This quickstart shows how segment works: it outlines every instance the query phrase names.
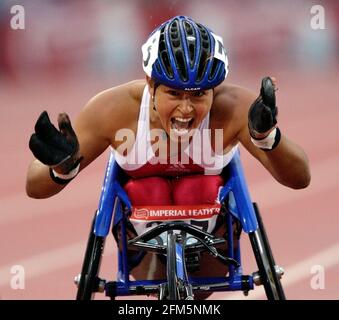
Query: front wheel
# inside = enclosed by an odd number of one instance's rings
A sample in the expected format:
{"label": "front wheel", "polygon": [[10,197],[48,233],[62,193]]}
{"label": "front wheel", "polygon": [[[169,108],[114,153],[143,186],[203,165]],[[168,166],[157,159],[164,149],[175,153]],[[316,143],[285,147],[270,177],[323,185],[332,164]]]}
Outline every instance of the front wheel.
{"label": "front wheel", "polygon": [[92,224],[88,241],[84,259],[81,273],[79,281],[77,295],[75,300],[89,300],[94,298],[94,294],[98,291],[99,281],[98,275],[100,267],[105,238],[94,235],[94,231],[95,219],[96,215],[95,214]]}
{"label": "front wheel", "polygon": [[176,262],[176,235],[172,232],[168,232],[167,239],[167,267],[166,265],[167,279],[168,299],[171,300],[177,300],[179,299],[178,288],[177,283],[178,285]]}
{"label": "front wheel", "polygon": [[258,229],[255,231],[249,234],[250,239],[252,247],[259,270],[260,281],[264,286],[265,292],[268,300],[285,300],[286,298],[280,281],[280,277],[277,273],[277,271],[274,259],[268,240],[264,227],[263,222],[256,204],[254,204],[254,208],[256,215],[258,223]]}

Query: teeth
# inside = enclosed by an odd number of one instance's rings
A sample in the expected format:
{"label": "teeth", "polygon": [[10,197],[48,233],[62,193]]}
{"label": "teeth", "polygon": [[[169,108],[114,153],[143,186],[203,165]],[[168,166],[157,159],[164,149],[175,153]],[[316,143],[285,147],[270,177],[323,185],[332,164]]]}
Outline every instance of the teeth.
{"label": "teeth", "polygon": [[176,134],[174,135],[181,136],[188,134],[189,130],[187,129],[181,129],[179,130],[175,128],[173,128],[170,130]]}
{"label": "teeth", "polygon": [[192,118],[182,118],[176,117],[175,120],[177,121],[184,122],[188,122],[192,120]]}
{"label": "teeth", "polygon": [[176,136],[180,136],[182,137],[187,135],[190,131],[190,126],[189,122],[193,119],[193,117],[189,118],[173,117],[175,118],[172,118],[171,126],[171,130],[175,137]]}

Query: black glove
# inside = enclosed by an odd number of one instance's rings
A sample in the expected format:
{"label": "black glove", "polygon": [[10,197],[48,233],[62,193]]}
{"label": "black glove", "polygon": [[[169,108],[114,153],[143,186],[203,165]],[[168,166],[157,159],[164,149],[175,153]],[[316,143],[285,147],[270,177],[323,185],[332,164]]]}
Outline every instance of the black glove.
{"label": "black glove", "polygon": [[248,118],[249,124],[250,133],[253,138],[255,138],[254,131],[258,133],[264,133],[270,130],[276,125],[277,121],[276,119],[278,112],[276,105],[275,92],[275,88],[273,83],[270,77],[266,77],[262,79],[260,94],[258,98],[254,101],[249,110]]}
{"label": "black glove", "polygon": [[50,121],[49,117],[46,111],[43,111],[39,117],[35,125],[35,133],[32,134],[29,143],[29,147],[36,158],[46,165],[50,166],[52,168],[57,168],[64,174],[66,174],[76,167],[82,159],[79,155],[79,144],[75,133],[71,125],[70,119],[66,113],[59,114],[58,121],[58,126],[60,131],[56,129],[54,125]]}

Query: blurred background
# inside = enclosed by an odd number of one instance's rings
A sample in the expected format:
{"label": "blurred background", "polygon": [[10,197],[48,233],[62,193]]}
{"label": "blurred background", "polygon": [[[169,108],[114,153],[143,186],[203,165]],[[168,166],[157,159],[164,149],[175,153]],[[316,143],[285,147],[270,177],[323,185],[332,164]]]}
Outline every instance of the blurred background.
{"label": "blurred background", "polygon": [[[33,157],[28,147],[28,142],[38,115],[46,109],[54,123],[59,112],[66,111],[73,120],[87,101],[101,90],[144,76],[141,65],[141,47],[150,32],[161,23],[178,14],[187,15],[204,24],[223,37],[229,60],[229,76],[227,80],[258,92],[262,76],[274,75],[278,82],[279,125],[283,133],[303,147],[310,159],[312,174],[312,184],[305,190],[288,189],[278,184],[246,151],[242,152],[243,162],[252,197],[260,206],[276,260],[287,271],[283,281],[288,299],[339,299],[339,201],[339,163],[338,159],[339,81],[339,1],[286,0],[282,1],[256,0],[206,0],[131,0],[127,1],[109,0],[21,0],[17,1],[1,0],[0,5],[0,135],[1,139],[0,230],[0,299],[74,299],[76,290],[72,279],[80,270],[91,219],[99,200],[108,151],[95,161],[58,195],[46,200],[30,200],[25,193],[25,181],[27,168]],[[109,279],[114,279],[116,275],[115,247],[111,235],[107,241],[101,273]],[[244,272],[256,271],[255,264],[247,237],[242,235]],[[24,29],[12,29],[17,11],[12,12],[14,4],[24,7]],[[213,294],[212,299],[242,299],[242,295],[231,293]],[[264,299],[262,289],[258,288],[245,299]],[[16,281],[19,270],[24,270],[24,289]],[[317,17],[319,5],[324,11],[324,24]]]}

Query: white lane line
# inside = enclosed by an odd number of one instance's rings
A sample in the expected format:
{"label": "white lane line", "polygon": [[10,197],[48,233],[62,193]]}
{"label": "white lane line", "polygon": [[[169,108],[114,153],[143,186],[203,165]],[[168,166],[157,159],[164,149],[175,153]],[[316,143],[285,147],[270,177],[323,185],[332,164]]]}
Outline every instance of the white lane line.
{"label": "white lane line", "polygon": [[[10,287],[10,282],[13,275],[11,272],[11,268],[15,265],[19,265],[24,267],[26,280],[56,271],[63,268],[79,263],[83,257],[86,241],[81,241],[68,246],[39,254],[27,259],[19,261],[15,263],[0,267],[0,287]],[[307,279],[311,280],[313,274],[311,274],[311,268],[316,265],[319,265],[326,269],[339,264],[339,242],[329,248],[314,255],[300,262],[285,268],[285,274],[283,277],[283,286],[286,288],[302,280]],[[213,299],[244,299],[243,293],[238,292],[236,293],[230,293],[220,294],[216,297],[210,297]],[[256,287],[255,290],[250,292],[248,299],[257,299],[265,297],[262,287]]]}
{"label": "white lane line", "polygon": [[[302,280],[309,279],[310,286],[310,290],[312,290],[311,285],[311,279],[315,276],[311,272],[311,268],[316,265],[320,265],[324,268],[326,274],[326,268],[330,268],[334,266],[339,264],[339,242],[329,248],[305,259],[300,262],[285,268],[285,273],[282,279],[282,284],[284,288],[291,286]],[[218,299],[228,299],[232,300],[245,299],[257,299],[264,298],[265,294],[262,286],[256,288],[250,292],[248,297],[244,297],[244,295],[240,292],[232,293],[218,294]]]}
{"label": "white lane line", "polygon": [[[5,286],[10,289],[10,282],[13,276],[11,272],[11,268],[15,265],[19,265],[24,267],[25,275],[25,280],[55,271],[78,263],[83,257],[85,251],[86,241],[81,241],[67,246],[50,251],[48,251],[38,254],[26,259],[17,261],[15,263],[1,266],[0,271],[0,287]],[[79,263],[79,269],[79,271],[81,267]],[[74,279],[70,279],[71,282]]]}
{"label": "white lane line", "polygon": [[[94,211],[98,204],[101,190],[101,182],[97,183],[99,178],[100,182],[103,178],[103,174],[96,173],[94,174],[88,174],[84,176],[79,176],[79,180],[75,182],[79,186],[69,186],[73,189],[65,190],[60,194],[47,199],[31,199],[23,192],[4,197],[0,197],[0,225],[5,225],[13,223],[23,223],[28,221],[37,219],[41,216],[46,216],[50,214],[55,214],[55,211],[75,211],[79,209],[79,207],[92,206]],[[79,191],[80,185],[87,187],[81,187],[81,191]]]}
{"label": "white lane line", "polygon": [[[25,273],[25,280],[26,280],[46,274],[52,273],[58,270],[69,267],[69,266],[78,265],[78,271],[80,272],[84,256],[87,243],[87,239],[51,250],[46,251],[21,260],[16,260],[15,262],[5,265],[0,266],[0,287],[5,288],[3,287],[9,288],[10,286],[11,276],[12,278],[11,270],[13,266],[18,265],[24,267]],[[110,260],[117,255],[117,249],[115,241],[112,235],[110,233],[106,238],[105,247],[102,256],[103,261],[108,258]]]}
{"label": "white lane line", "polygon": [[319,193],[330,189],[339,191],[339,161],[337,156],[321,162],[313,166],[311,165],[311,173],[312,177],[311,184],[306,189],[294,190],[283,186],[272,180],[267,180],[263,182],[249,185],[249,187],[252,198],[253,201],[258,202],[260,207],[271,208],[280,206],[303,198],[312,197]]}

